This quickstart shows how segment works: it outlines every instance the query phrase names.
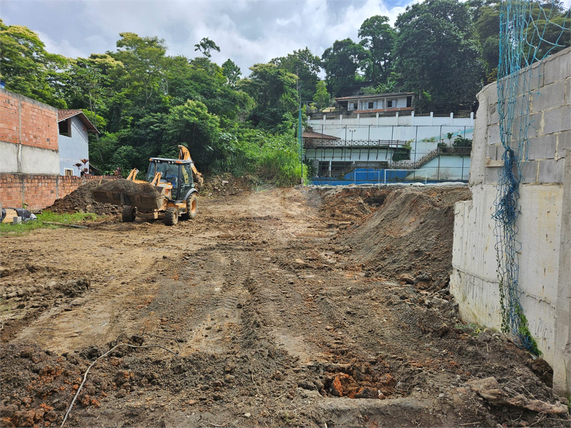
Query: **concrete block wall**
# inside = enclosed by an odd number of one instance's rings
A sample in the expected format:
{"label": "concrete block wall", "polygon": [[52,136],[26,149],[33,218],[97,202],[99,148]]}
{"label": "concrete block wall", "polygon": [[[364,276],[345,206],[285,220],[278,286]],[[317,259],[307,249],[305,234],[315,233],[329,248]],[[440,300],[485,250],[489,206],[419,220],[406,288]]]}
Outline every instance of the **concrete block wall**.
{"label": "concrete block wall", "polygon": [[0,201],[4,207],[20,208],[24,206],[31,210],[42,209],[52,205],[56,199],[64,197],[75,190],[80,186],[92,180],[108,180],[117,178],[112,176],[85,176],[81,177],[73,176],[45,175],[31,174],[0,174]]}
{"label": "concrete block wall", "polygon": [[[510,147],[517,151],[521,159],[521,174],[522,182],[527,184],[552,183],[563,183],[565,150],[571,146],[571,77],[569,76],[571,68],[571,51],[567,49],[521,72],[517,80],[518,87],[530,89],[529,93],[523,93],[517,96],[514,111],[516,117],[512,128],[513,138]],[[497,183],[498,174],[482,168],[501,168],[504,150],[501,144],[498,108],[497,86],[493,84],[484,89],[479,96],[486,111],[478,111],[476,123],[480,125],[478,138],[486,140],[486,149],[484,161],[474,173],[472,183]],[[521,154],[517,149],[521,140],[518,129],[527,127],[528,142],[523,144]],[[482,114],[486,114],[486,123],[482,122]],[[521,116],[522,112],[530,112],[525,116]]]}
{"label": "concrete block wall", "polygon": [[[571,394],[571,248],[571,112],[571,49],[566,49],[520,72],[516,78],[520,88],[527,87],[531,91],[518,93],[516,111],[529,109],[528,116],[516,115],[510,147],[515,150],[522,160],[520,165],[521,183],[519,189],[520,214],[517,223],[519,230],[517,238],[521,245],[519,256],[519,270],[520,302],[529,323],[529,328],[546,360],[554,368],[554,387],[558,392]],[[493,84],[483,89],[478,96],[480,106],[475,125],[470,174],[470,185],[474,199],[456,204],[451,291],[459,302],[460,313],[464,320],[499,329],[501,325],[494,228],[495,224],[492,218],[504,151],[500,141],[497,86]],[[522,136],[516,130],[528,123],[527,141],[520,152],[519,147]]]}

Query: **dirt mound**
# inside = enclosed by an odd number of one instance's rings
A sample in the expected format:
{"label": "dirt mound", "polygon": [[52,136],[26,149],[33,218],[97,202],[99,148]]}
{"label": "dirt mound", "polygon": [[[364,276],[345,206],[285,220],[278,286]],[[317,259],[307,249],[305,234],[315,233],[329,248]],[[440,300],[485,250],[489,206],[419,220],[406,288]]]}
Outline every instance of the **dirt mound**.
{"label": "dirt mound", "polygon": [[74,213],[78,212],[85,213],[94,213],[98,215],[115,215],[120,213],[120,207],[110,204],[99,203],[93,200],[92,195],[92,190],[99,186],[99,181],[91,181],[79,187],[74,191],[62,198],[58,199],[49,207],[44,209],[57,213]]}
{"label": "dirt mound", "polygon": [[200,194],[208,197],[219,196],[231,196],[248,192],[253,188],[260,183],[255,178],[249,175],[245,175],[241,177],[235,177],[230,174],[224,174],[213,176],[205,177],[204,183],[200,189]]}
{"label": "dirt mound", "polygon": [[362,264],[366,270],[379,276],[414,283],[418,289],[440,289],[446,286],[451,272],[452,247],[454,218],[454,204],[458,201],[470,199],[472,195],[467,187],[426,187],[420,188],[404,187],[388,191],[381,191],[377,196],[382,201],[380,208],[360,224],[348,230],[347,234],[339,238],[345,244],[353,248],[352,260]]}
{"label": "dirt mound", "polygon": [[[130,180],[122,179],[105,182],[99,186],[96,186],[97,190],[108,192],[122,193],[131,194],[139,194],[144,197],[152,198],[156,198],[160,197],[160,193],[156,189],[155,187],[148,183],[136,183]],[[94,190],[93,188],[90,190]]]}
{"label": "dirt mound", "polygon": [[[1,357],[3,362],[2,377],[4,386],[10,385],[11,395],[3,397],[3,405],[1,415],[1,424],[5,427],[34,426],[53,426],[60,425],[71,398],[77,389],[81,380],[82,373],[88,366],[88,361],[73,355],[58,356],[48,351],[41,350],[37,345],[30,344],[26,345],[10,345],[2,346]],[[97,407],[103,395],[100,392],[97,398],[89,394],[94,390],[93,382],[88,382],[89,386],[83,390],[86,392],[79,397],[78,407]],[[12,370],[3,370],[9,366]]]}
{"label": "dirt mound", "polygon": [[332,220],[339,221],[352,221],[360,219],[371,213],[376,206],[384,200],[384,198],[389,191],[376,188],[334,187],[334,188],[325,190],[321,188],[312,189],[309,194],[311,203],[315,206],[318,206],[323,214]]}

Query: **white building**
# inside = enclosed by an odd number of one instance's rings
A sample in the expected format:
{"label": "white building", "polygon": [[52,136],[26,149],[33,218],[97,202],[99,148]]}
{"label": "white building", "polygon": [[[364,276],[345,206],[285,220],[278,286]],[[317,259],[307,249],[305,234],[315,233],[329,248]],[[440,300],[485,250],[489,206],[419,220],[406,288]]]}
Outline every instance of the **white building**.
{"label": "white building", "polygon": [[345,110],[350,113],[389,113],[411,111],[413,110],[413,105],[414,93],[408,92],[403,93],[391,93],[368,95],[361,95],[341,97],[335,99],[338,104]]}
{"label": "white building", "polygon": [[[305,159],[312,161],[318,177],[334,177],[357,168],[390,169],[424,169],[413,174],[414,179],[445,179],[444,177],[466,180],[469,165],[464,158],[469,157],[469,151],[449,152],[457,136],[472,140],[474,125],[474,116],[460,118],[453,115],[437,116],[433,114],[418,116],[412,111],[404,115],[400,111],[390,116],[379,113],[363,115],[357,112],[348,116],[340,115],[334,116],[327,114],[309,119],[307,131],[316,134],[324,134],[324,138],[304,138]],[[443,153],[448,157],[452,155],[459,157],[453,162],[457,164],[458,174],[447,173],[443,175],[437,171],[444,163],[431,161]],[[453,159],[447,159],[445,163],[450,168],[455,168],[450,163]]]}
{"label": "white building", "polygon": [[[82,111],[83,110],[58,110],[58,130],[59,134],[58,138],[60,165],[60,175],[70,175],[81,176],[81,169],[85,168],[89,168],[88,162],[83,163],[82,160],[89,160],[89,148],[88,133],[99,133],[95,126],[89,120]],[[79,163],[83,165],[80,167],[75,165]]]}

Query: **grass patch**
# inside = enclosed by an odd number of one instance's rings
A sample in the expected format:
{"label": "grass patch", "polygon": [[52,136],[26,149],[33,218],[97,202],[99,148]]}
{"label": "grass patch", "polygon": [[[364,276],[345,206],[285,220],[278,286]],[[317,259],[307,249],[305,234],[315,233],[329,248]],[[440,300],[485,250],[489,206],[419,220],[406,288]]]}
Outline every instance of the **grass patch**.
{"label": "grass patch", "polygon": [[474,323],[469,323],[471,324],[459,324],[455,326],[456,329],[468,334],[472,336],[477,336],[482,332],[484,331],[485,327],[483,327],[479,325]]}
{"label": "grass patch", "polygon": [[97,215],[93,213],[76,213],[70,214],[66,213],[62,214],[54,213],[50,211],[45,211],[37,215],[37,219],[20,223],[22,224],[15,225],[11,223],[0,223],[0,235],[13,234],[22,234],[40,228],[57,228],[62,226],[53,225],[47,223],[77,224],[86,221],[97,220]]}

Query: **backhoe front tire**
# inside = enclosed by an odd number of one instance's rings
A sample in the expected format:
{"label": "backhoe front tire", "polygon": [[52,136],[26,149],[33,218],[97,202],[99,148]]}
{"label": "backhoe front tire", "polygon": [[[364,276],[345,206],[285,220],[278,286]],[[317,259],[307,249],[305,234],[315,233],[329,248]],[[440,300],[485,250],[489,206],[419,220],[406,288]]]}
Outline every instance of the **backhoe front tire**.
{"label": "backhoe front tire", "polygon": [[197,213],[197,199],[196,195],[192,194],[186,202],[186,213],[185,213],[181,216],[184,220],[193,219],[196,217]]}
{"label": "backhoe front tire", "polygon": [[164,219],[165,225],[170,226],[176,225],[178,222],[178,210],[174,208],[167,208]]}
{"label": "backhoe front tire", "polygon": [[123,206],[122,211],[122,221],[125,222],[134,222],[136,218],[137,211],[136,207],[128,206]]}

